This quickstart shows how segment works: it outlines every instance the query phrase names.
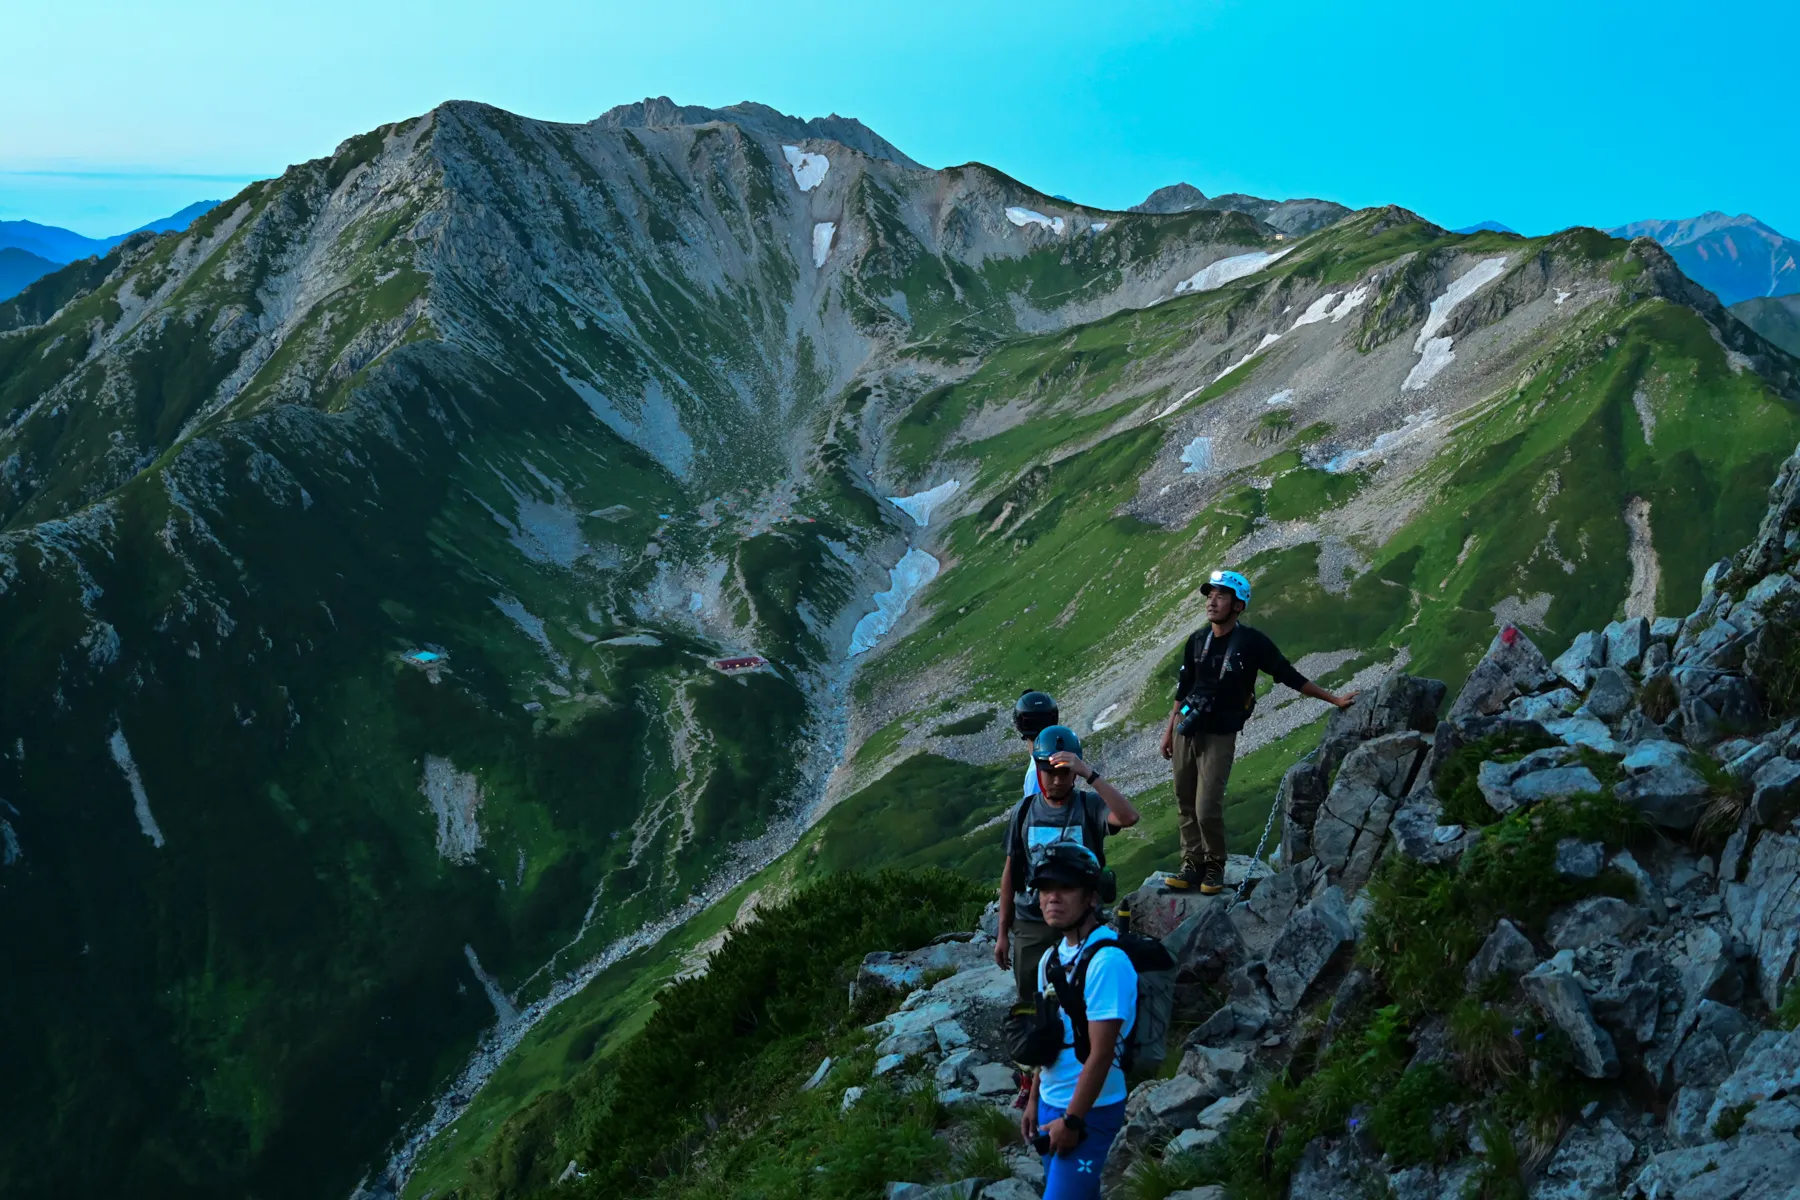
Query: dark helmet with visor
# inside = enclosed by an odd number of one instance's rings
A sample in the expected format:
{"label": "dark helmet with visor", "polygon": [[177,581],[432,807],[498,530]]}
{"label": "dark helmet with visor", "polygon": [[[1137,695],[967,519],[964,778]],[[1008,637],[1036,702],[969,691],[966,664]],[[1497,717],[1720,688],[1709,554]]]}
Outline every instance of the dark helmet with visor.
{"label": "dark helmet with visor", "polygon": [[1013,720],[1016,729],[1022,737],[1033,738],[1044,728],[1058,724],[1059,712],[1056,701],[1046,692],[1032,690],[1024,692],[1016,702]]}
{"label": "dark helmet with visor", "polygon": [[1102,888],[1102,867],[1096,855],[1082,843],[1073,841],[1055,841],[1044,847],[1030,874],[1029,885],[1034,891],[1050,887],[1075,887],[1099,892]]}

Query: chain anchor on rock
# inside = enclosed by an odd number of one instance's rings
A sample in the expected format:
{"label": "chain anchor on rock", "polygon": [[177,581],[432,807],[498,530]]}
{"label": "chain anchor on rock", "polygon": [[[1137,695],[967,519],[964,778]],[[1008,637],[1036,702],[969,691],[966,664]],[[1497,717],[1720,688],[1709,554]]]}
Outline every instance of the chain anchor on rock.
{"label": "chain anchor on rock", "polygon": [[[1280,800],[1279,789],[1272,801],[1267,819],[1253,855],[1254,861],[1262,861],[1263,851],[1270,836]],[[1248,869],[1236,890],[1233,903],[1233,908],[1246,903],[1246,897],[1253,875]]]}

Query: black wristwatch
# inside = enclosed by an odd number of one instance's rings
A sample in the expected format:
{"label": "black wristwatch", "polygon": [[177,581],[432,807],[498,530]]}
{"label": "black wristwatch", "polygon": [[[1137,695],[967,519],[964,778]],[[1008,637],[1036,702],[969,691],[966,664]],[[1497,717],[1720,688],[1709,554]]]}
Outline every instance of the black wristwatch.
{"label": "black wristwatch", "polygon": [[1100,774],[1097,769],[1093,769],[1086,778],[1086,782],[1091,784],[1095,782],[1100,778]]}
{"label": "black wristwatch", "polygon": [[1065,1112],[1062,1118],[1066,1128],[1072,1130],[1078,1137],[1086,1133],[1086,1124],[1083,1116]]}

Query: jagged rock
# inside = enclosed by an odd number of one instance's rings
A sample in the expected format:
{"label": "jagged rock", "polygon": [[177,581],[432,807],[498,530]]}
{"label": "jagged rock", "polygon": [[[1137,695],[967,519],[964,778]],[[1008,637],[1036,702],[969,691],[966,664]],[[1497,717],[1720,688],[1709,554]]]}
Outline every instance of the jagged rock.
{"label": "jagged rock", "polygon": [[1710,1140],[1711,1134],[1705,1120],[1715,1094],[1715,1088],[1700,1086],[1688,1086],[1678,1090],[1670,1100],[1665,1121],[1665,1131],[1678,1146],[1694,1146]]}
{"label": "jagged rock", "polygon": [[1388,825],[1401,799],[1408,792],[1429,744],[1425,736],[1411,730],[1370,739],[1357,747],[1345,759],[1316,818],[1312,835],[1313,853],[1335,879],[1354,889],[1367,881],[1387,836]]}
{"label": "jagged rock", "polygon": [[1047,1173],[1041,1158],[1033,1151],[1028,1150],[1007,1155],[1007,1165],[1012,1176],[1030,1185],[1035,1193],[1040,1193],[1045,1185]]}
{"label": "jagged rock", "polygon": [[1646,914],[1639,908],[1615,897],[1602,895],[1589,897],[1553,913],[1547,922],[1546,937],[1550,944],[1559,950],[1584,947],[1606,938],[1624,941],[1642,930],[1647,920]]}
{"label": "jagged rock", "polygon": [[1636,902],[1650,914],[1652,920],[1658,920],[1664,909],[1663,896],[1652,875],[1640,864],[1629,850],[1621,850],[1614,853],[1609,860],[1609,866],[1631,879],[1636,890]]}
{"label": "jagged rock", "polygon": [[1446,718],[1453,724],[1477,716],[1490,716],[1500,713],[1515,696],[1536,692],[1555,678],[1550,666],[1534,643],[1515,626],[1508,624],[1497,633],[1483,658],[1470,673]]}
{"label": "jagged rock", "polygon": [[1613,736],[1606,724],[1596,719],[1578,715],[1542,723],[1544,731],[1571,747],[1584,746],[1608,755],[1621,755],[1626,749]]}
{"label": "jagged rock", "polygon": [[858,1102],[865,1092],[865,1088],[861,1086],[853,1086],[845,1089],[840,1102],[840,1112],[846,1112]]}
{"label": "jagged rock", "polygon": [[1707,999],[1699,1001],[1692,1025],[1672,1060],[1673,1080],[1678,1085],[1715,1086],[1723,1082],[1741,1059],[1753,1036],[1752,1026],[1736,1008]]}
{"label": "jagged rock", "polygon": [[1010,1095],[1017,1092],[1019,1086],[1013,1070],[1009,1065],[998,1063],[986,1063],[974,1067],[972,1071],[975,1092],[983,1096]]}
{"label": "jagged rock", "polygon": [[[1165,1147],[1165,1158],[1175,1155],[1196,1153],[1219,1141],[1221,1136],[1217,1130],[1187,1129],[1176,1135]],[[1170,1200],[1180,1197],[1201,1198],[1205,1200],[1224,1200],[1225,1194],[1217,1184],[1201,1188],[1189,1189],[1171,1194]]]}
{"label": "jagged rock", "polygon": [[1594,1020],[1584,991],[1575,977],[1572,952],[1564,949],[1521,978],[1525,994],[1546,1018],[1566,1035],[1571,1045],[1577,1069],[1587,1077],[1596,1079],[1616,1077],[1621,1067],[1612,1038]]}
{"label": "jagged rock", "polygon": [[1446,721],[1439,721],[1433,733],[1431,747],[1416,774],[1413,791],[1409,795],[1414,798],[1434,800],[1433,787],[1436,774],[1446,761],[1467,743],[1460,729]]}
{"label": "jagged rock", "polygon": [[992,941],[997,935],[999,915],[999,900],[990,901],[984,910],[977,924],[978,931]]}
{"label": "jagged rock", "polygon": [[1560,839],[1556,847],[1555,870],[1559,875],[1576,878],[1590,879],[1598,876],[1603,868],[1605,860],[1605,848],[1602,842],[1585,842],[1573,837]]}
{"label": "jagged rock", "polygon": [[1800,1104],[1790,1097],[1783,1098],[1757,1104],[1745,1117],[1743,1128],[1754,1133],[1780,1133],[1792,1135],[1800,1126]]}
{"label": "jagged rock", "polygon": [[1223,1130],[1253,1098],[1250,1093],[1244,1092],[1217,1100],[1201,1111],[1196,1120],[1197,1126],[1204,1129]]}
{"label": "jagged rock", "polygon": [[1176,962],[1178,970],[1192,974],[1215,975],[1236,966],[1247,958],[1246,948],[1230,914],[1230,906],[1229,902],[1205,905],[1163,938],[1164,944]]}
{"label": "jagged rock", "polygon": [[947,1054],[958,1050],[969,1045],[971,1039],[960,1023],[955,1020],[948,1020],[934,1025],[932,1031],[939,1050]]}
{"label": "jagged rock", "polygon": [[1569,1130],[1531,1191],[1532,1200],[1610,1200],[1618,1195],[1618,1180],[1623,1169],[1635,1155],[1635,1147],[1610,1119],[1602,1117],[1594,1126],[1575,1125]]}
{"label": "jagged rock", "polygon": [[1564,687],[1542,694],[1518,697],[1511,701],[1507,708],[1507,715],[1519,719],[1542,722],[1564,718],[1574,713],[1580,707],[1581,699],[1573,690]]}
{"label": "jagged rock", "polygon": [[1270,947],[1266,959],[1267,984],[1274,999],[1285,1011],[1294,1009],[1310,986],[1341,952],[1353,944],[1354,939],[1343,892],[1333,885],[1292,916]]}
{"label": "jagged rock", "polygon": [[991,962],[992,945],[971,941],[948,941],[932,944],[914,951],[895,953],[877,951],[866,956],[858,971],[855,986],[858,993],[870,986],[882,987],[904,993],[919,987],[928,973],[963,970]]}
{"label": "jagged rock", "polygon": [[889,1182],[884,1191],[884,1200],[970,1200],[982,1186],[982,1180],[972,1177],[954,1182],[934,1186],[911,1183]]}
{"label": "jagged rock", "polygon": [[1224,875],[1226,892],[1213,896],[1205,896],[1192,889],[1169,889],[1161,881],[1173,868],[1153,871],[1128,898],[1131,908],[1133,930],[1149,937],[1166,938],[1197,915],[1215,907],[1229,907],[1240,884],[1249,879],[1252,888],[1260,888],[1261,881],[1275,874],[1274,867],[1249,855],[1232,854],[1227,857]]}
{"label": "jagged rock", "polygon": [[1724,760],[1724,771],[1735,779],[1752,780],[1761,769],[1779,754],[1778,747],[1765,742],[1758,742],[1751,745],[1728,760]]}
{"label": "jagged rock", "polygon": [[1310,858],[1312,853],[1311,833],[1318,809],[1324,803],[1329,777],[1316,751],[1296,763],[1285,772],[1278,786],[1275,805],[1283,814],[1281,850],[1282,862],[1291,865]]}
{"label": "jagged rock", "polygon": [[1503,814],[1519,806],[1521,802],[1515,797],[1513,789],[1516,782],[1528,776],[1559,769],[1574,756],[1574,751],[1566,747],[1551,747],[1533,752],[1513,762],[1484,761],[1478,766],[1477,785],[1490,807]]}
{"label": "jagged rock", "polygon": [[1191,1125],[1201,1112],[1219,1098],[1220,1092],[1191,1075],[1179,1073],[1169,1078],[1142,1084],[1129,1096],[1126,1107],[1126,1118],[1133,1121],[1151,1120],[1173,1130]]}
{"label": "jagged rock", "polygon": [[1218,1080],[1226,1090],[1232,1087],[1249,1065],[1249,1056],[1238,1050],[1205,1046],[1194,1046],[1186,1050],[1179,1067],[1180,1073],[1193,1075],[1204,1081],[1209,1076]]}
{"label": "jagged rock", "polygon": [[1722,883],[1737,881],[1745,861],[1745,854],[1748,847],[1748,838],[1752,828],[1753,813],[1746,811],[1721,851],[1719,866],[1719,878]]}
{"label": "jagged rock", "polygon": [[1750,809],[1759,825],[1773,825],[1780,816],[1791,811],[1796,800],[1800,798],[1800,762],[1784,757],[1774,757],[1754,773]]}
{"label": "jagged rock", "polygon": [[1609,665],[1596,671],[1583,706],[1591,716],[1610,724],[1626,713],[1633,703],[1633,688],[1623,669]]}
{"label": "jagged rock", "polygon": [[1631,1042],[1641,1046],[1647,1045],[1655,1039],[1663,997],[1658,958],[1649,948],[1639,946],[1627,951],[1619,960],[1612,980],[1608,986],[1590,997],[1590,1008],[1598,1022],[1617,1039],[1628,1036]]}
{"label": "jagged rock", "polygon": [[1641,1200],[1793,1200],[1795,1179],[1800,1177],[1800,1140],[1791,1136],[1744,1133],[1728,1142],[1715,1142],[1663,1152],[1654,1156],[1628,1187],[1626,1195]]}
{"label": "jagged rock", "polygon": [[1640,663],[1640,670],[1643,677],[1647,678],[1665,668],[1670,662],[1672,657],[1669,646],[1662,642],[1652,642],[1646,649]]}
{"label": "jagged rock", "polygon": [[902,1053],[891,1053],[879,1057],[873,1069],[872,1075],[878,1078],[898,1069],[903,1066],[908,1056]]}
{"label": "jagged rock", "polygon": [[1558,656],[1551,665],[1556,675],[1577,691],[1585,691],[1589,685],[1592,672],[1603,664],[1605,644],[1601,634],[1589,631],[1577,634],[1568,649]]}
{"label": "jagged rock", "polygon": [[1263,956],[1294,911],[1317,896],[1329,882],[1325,868],[1317,859],[1309,858],[1286,867],[1259,885],[1244,905],[1233,907],[1230,914],[1250,957]]}
{"label": "jagged rock", "polygon": [[987,1185],[980,1193],[980,1200],[1038,1200],[1041,1193],[1019,1178],[1011,1177]]}
{"label": "jagged rock", "polygon": [[1290,1176],[1288,1200],[1340,1200],[1365,1194],[1365,1184],[1375,1164],[1362,1154],[1352,1138],[1337,1139],[1315,1138],[1306,1145]]}
{"label": "jagged rock", "polygon": [[1629,618],[1622,621],[1610,623],[1603,632],[1605,644],[1605,663],[1607,667],[1628,671],[1638,667],[1650,643],[1650,622],[1643,618]]}
{"label": "jagged rock", "polygon": [[1680,634],[1684,621],[1681,617],[1660,616],[1653,619],[1650,624],[1650,637],[1653,643],[1672,643]]}
{"label": "jagged rock", "polygon": [[[1707,746],[1717,741],[1726,728],[1746,728],[1754,725],[1760,716],[1760,705],[1753,689],[1739,676],[1719,674],[1712,670],[1699,673],[1678,668],[1675,673],[1681,691],[1680,710],[1684,738],[1690,745]],[[1695,690],[1690,691],[1685,681],[1692,684]]]}
{"label": "jagged rock", "polygon": [[1708,1128],[1714,1128],[1725,1113],[1800,1091],[1800,1033],[1765,1030],[1756,1034],[1742,1055],[1737,1066],[1718,1087],[1707,1120]]}
{"label": "jagged rock", "polygon": [[1475,1193],[1482,1166],[1478,1161],[1466,1159],[1439,1169],[1429,1165],[1417,1165],[1394,1173],[1387,1178],[1389,1200],[1460,1200]]}
{"label": "jagged rock", "polygon": [[1641,774],[1655,769],[1674,767],[1691,767],[1693,754],[1683,745],[1673,741],[1657,739],[1642,741],[1635,745],[1621,761],[1620,766],[1629,775]]}
{"label": "jagged rock", "polygon": [[1396,849],[1404,857],[1426,864],[1437,864],[1451,861],[1460,856],[1480,835],[1479,829],[1469,829],[1459,824],[1439,825],[1443,809],[1434,797],[1420,794],[1416,788],[1412,797],[1397,809],[1388,825]]}
{"label": "jagged rock", "polygon": [[1757,962],[1757,983],[1765,1003],[1772,1008],[1779,1004],[1781,993],[1794,973],[1800,942],[1800,835],[1765,833],[1755,845],[1744,883],[1724,883],[1721,889],[1733,936],[1747,943]]}
{"label": "jagged rock", "polygon": [[876,1047],[876,1053],[882,1059],[893,1057],[902,1060],[906,1057],[925,1053],[936,1048],[936,1038],[928,1028],[921,1031],[909,1031],[893,1034],[881,1040]]}
{"label": "jagged rock", "polygon": [[1494,929],[1466,967],[1465,976],[1468,989],[1473,991],[1489,979],[1501,974],[1522,975],[1532,970],[1538,962],[1537,954],[1529,939],[1509,920],[1502,918],[1497,921]]}
{"label": "jagged rock", "polygon": [[935,1069],[934,1078],[941,1088],[958,1088],[976,1091],[974,1070],[986,1062],[986,1056],[977,1048],[967,1047],[947,1054]]}
{"label": "jagged rock", "polygon": [[832,1057],[826,1056],[806,1082],[802,1084],[800,1091],[812,1091],[822,1083],[829,1072],[833,1063]]}
{"label": "jagged rock", "polygon": [[1614,795],[1620,801],[1636,809],[1652,822],[1666,828],[1685,831],[1691,829],[1704,809],[1708,790],[1705,780],[1691,767],[1675,765],[1656,767],[1628,777],[1615,786]]}

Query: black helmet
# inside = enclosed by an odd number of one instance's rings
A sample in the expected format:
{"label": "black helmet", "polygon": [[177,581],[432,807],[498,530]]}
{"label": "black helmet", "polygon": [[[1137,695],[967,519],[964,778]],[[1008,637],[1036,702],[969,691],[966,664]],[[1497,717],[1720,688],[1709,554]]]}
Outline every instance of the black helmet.
{"label": "black helmet", "polygon": [[1058,722],[1059,714],[1057,703],[1050,695],[1041,691],[1025,691],[1015,704],[1014,721],[1015,729],[1025,738],[1035,738],[1039,731]]}
{"label": "black helmet", "polygon": [[1069,752],[1077,757],[1081,757],[1081,743],[1074,731],[1064,725],[1051,725],[1039,731],[1034,740],[1032,756],[1037,763],[1047,763],[1051,756],[1059,752]]}
{"label": "black helmet", "polygon": [[1099,891],[1102,885],[1102,867],[1096,855],[1083,844],[1072,841],[1056,841],[1045,846],[1031,872],[1028,885],[1033,891],[1052,886],[1073,887]]}

